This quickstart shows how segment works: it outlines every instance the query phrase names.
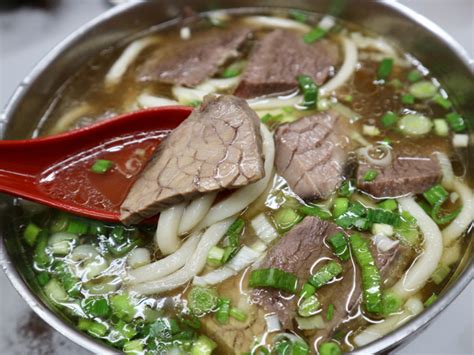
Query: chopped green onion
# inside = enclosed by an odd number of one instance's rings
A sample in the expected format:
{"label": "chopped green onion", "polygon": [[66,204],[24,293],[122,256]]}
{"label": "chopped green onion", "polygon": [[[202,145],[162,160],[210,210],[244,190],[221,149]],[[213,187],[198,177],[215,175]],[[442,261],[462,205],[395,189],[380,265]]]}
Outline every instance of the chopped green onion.
{"label": "chopped green onion", "polygon": [[289,11],[289,17],[299,22],[304,23],[308,20],[308,15],[304,12],[300,10],[294,9],[293,9]]}
{"label": "chopped green onion", "polygon": [[318,311],[320,307],[320,303],[318,299],[315,295],[303,299],[298,306],[298,314],[302,317],[309,317],[313,315]]}
{"label": "chopped green onion", "polygon": [[352,250],[352,253],[361,269],[362,278],[363,302],[368,312],[375,313],[380,313],[382,305],[381,278],[373,257],[370,251],[369,245],[367,240],[359,234],[353,234],[349,239]]}
{"label": "chopped green onion", "polygon": [[422,77],[423,79],[423,74],[419,72],[419,71],[415,69],[410,71],[407,76],[408,81],[412,82],[413,83],[419,81]]}
{"label": "chopped green onion", "polygon": [[394,228],[391,226],[393,225],[378,223],[374,223],[372,226],[372,234],[375,235],[379,235],[392,236],[394,233]]}
{"label": "chopped green onion", "polygon": [[446,98],[438,94],[434,96],[433,101],[439,105],[440,106],[447,110],[451,108],[452,107],[452,103]]}
{"label": "chopped green onion", "polygon": [[223,71],[221,77],[226,78],[232,78],[237,76],[241,73],[241,69],[239,68],[234,67],[230,66]]}
{"label": "chopped green onion", "polygon": [[388,111],[390,112],[385,113],[381,118],[380,117],[382,125],[387,128],[388,127],[393,126],[397,121],[397,116],[395,113]]}
{"label": "chopped green onion", "polygon": [[[276,355],[291,355],[292,353],[292,344],[289,340],[285,339],[283,341],[279,341],[274,347],[273,349]],[[252,354],[249,351],[248,355]],[[248,354],[243,354],[246,355]]]}
{"label": "chopped green onion", "polygon": [[326,35],[327,31],[324,29],[320,27],[314,27],[310,32],[306,33],[303,37],[304,42],[308,44],[315,42],[321,39]]}
{"label": "chopped green onion", "polygon": [[221,260],[223,264],[224,263],[228,262],[231,258],[235,256],[239,248],[240,242],[240,238],[245,226],[244,219],[239,218],[235,221],[234,221],[227,231],[226,234],[227,238],[228,246],[226,246],[224,250],[224,254]]}
{"label": "chopped green onion", "polygon": [[428,307],[434,303],[437,299],[437,295],[434,293],[424,302],[424,306],[427,307]]}
{"label": "chopped green onion", "polygon": [[449,194],[444,188],[442,185],[438,184],[429,189],[423,193],[423,195],[428,202],[433,206],[440,202],[443,202],[448,198]]}
{"label": "chopped green onion", "polygon": [[404,86],[404,84],[397,78],[390,80],[388,84],[394,88],[394,89],[398,90],[403,88]]}
{"label": "chopped green onion", "polygon": [[133,337],[137,335],[137,330],[134,324],[124,322],[123,320],[119,320],[115,326],[115,330],[124,338],[128,340],[132,339]]}
{"label": "chopped green onion", "polygon": [[341,350],[339,346],[334,342],[325,342],[321,344],[318,349],[320,355],[339,355],[341,354]]}
{"label": "chopped green onion", "polygon": [[283,114],[273,115],[269,113],[266,113],[265,115],[261,117],[261,122],[266,124],[268,123],[279,122],[283,120],[285,116]]}
{"label": "chopped green onion", "polygon": [[208,254],[207,261],[207,263],[213,266],[218,266],[222,264],[223,256],[224,258],[225,251],[224,249],[216,246],[215,246],[210,249],[210,250]]}
{"label": "chopped green onion", "polygon": [[188,102],[187,101],[187,106],[196,107],[200,106],[202,102],[203,101],[199,100],[195,99],[196,100],[192,100]]}
{"label": "chopped green onion", "polygon": [[78,329],[84,331],[86,331],[92,335],[98,337],[103,337],[107,332],[107,326],[101,323],[96,322],[88,319],[79,319],[78,325]]}
{"label": "chopped green onion", "polygon": [[97,159],[91,167],[91,171],[94,173],[99,174],[103,174],[110,170],[114,165],[114,164],[112,161],[103,159]]}
{"label": "chopped green onion", "polygon": [[336,198],[334,203],[332,215],[336,218],[340,216],[345,213],[348,209],[349,205],[349,201],[347,198],[341,197],[343,198]]}
{"label": "chopped green onion", "polygon": [[342,98],[344,101],[349,102],[349,103],[353,101],[353,96],[351,95],[344,95]]}
{"label": "chopped green onion", "polygon": [[341,274],[343,270],[341,265],[335,261],[330,261],[319,269],[319,270],[307,280],[312,285],[317,289],[323,286],[329,282],[334,278],[340,274]]}
{"label": "chopped green onion", "polygon": [[459,133],[464,132],[466,129],[466,125],[464,120],[458,113],[452,112],[446,115],[446,120],[448,123],[452,131]]}
{"label": "chopped green onion", "polygon": [[221,324],[225,324],[228,323],[229,319],[230,311],[230,299],[226,298],[219,298],[217,302],[217,310],[215,316],[216,320]]}
{"label": "chopped green onion", "polygon": [[433,207],[431,214],[432,219],[438,224],[443,225],[448,223],[455,219],[461,211],[461,207],[452,212],[444,215],[441,215],[441,209],[443,202],[442,203],[441,201],[436,204]]}
{"label": "chopped green onion", "polygon": [[93,222],[89,225],[89,229],[88,233],[97,236],[103,236],[107,234],[107,230],[104,224],[103,224],[99,222]]}
{"label": "chopped green onion", "polygon": [[216,292],[213,290],[208,288],[196,286],[190,292],[188,296],[188,305],[190,310],[195,314],[199,316],[213,311],[218,303],[218,298]]}
{"label": "chopped green onion", "polygon": [[45,271],[39,272],[36,278],[40,286],[44,286],[49,282],[50,278],[49,273]]}
{"label": "chopped green onion", "polygon": [[70,233],[78,235],[87,234],[88,230],[89,230],[88,226],[84,221],[77,219],[70,219],[66,230],[69,234]]}
{"label": "chopped green onion", "polygon": [[345,180],[341,185],[339,188],[338,193],[339,195],[343,197],[347,197],[351,196],[356,189],[352,181],[350,180]]}
{"label": "chopped green onion", "polygon": [[401,222],[399,215],[390,211],[389,211],[382,209],[368,209],[367,212],[367,219],[372,223],[387,224],[393,226],[398,226]]}
{"label": "chopped green onion", "polygon": [[123,346],[123,352],[128,355],[136,355],[144,353],[143,344],[141,340],[134,340],[126,342]]}
{"label": "chopped green onion", "polygon": [[399,311],[402,305],[403,301],[400,297],[393,293],[389,292],[383,294],[382,299],[382,314],[385,316],[395,313]]}
{"label": "chopped green onion", "polygon": [[341,232],[337,232],[328,238],[328,241],[335,255],[339,257],[342,261],[345,261],[349,260],[350,256],[349,249],[348,245],[343,233]]}
{"label": "chopped green onion", "polygon": [[363,177],[363,180],[369,182],[373,181],[377,177],[379,173],[377,171],[370,169],[368,169],[365,173]]}
{"label": "chopped green onion", "polygon": [[392,58],[384,58],[379,65],[377,72],[377,78],[380,80],[385,80],[388,78],[392,71],[393,67],[393,62],[394,62]]}
{"label": "chopped green onion", "polygon": [[398,206],[396,200],[392,199],[387,199],[377,204],[377,206],[384,210],[393,211],[397,210]]}
{"label": "chopped green onion", "polygon": [[334,313],[334,304],[330,303],[332,304],[329,304],[328,309],[327,307],[326,318],[329,322],[330,321],[332,320]]}
{"label": "chopped green onion", "polygon": [[178,317],[181,323],[185,325],[194,329],[200,329],[201,325],[201,323],[199,317],[198,317],[192,313],[186,314],[183,313]]}
{"label": "chopped green onion", "polygon": [[318,217],[324,220],[332,219],[331,218],[332,216],[330,212],[316,205],[306,205],[308,206],[303,206],[298,209],[298,211],[304,215],[306,215]]}
{"label": "chopped green onion", "polygon": [[69,218],[66,214],[62,213],[60,213],[52,222],[50,226],[50,229],[52,233],[61,232],[61,231],[65,231],[67,227],[69,222]]}
{"label": "chopped green onion", "polygon": [[415,103],[415,97],[413,95],[409,94],[403,94],[401,97],[401,102],[406,105],[410,105]]}
{"label": "chopped green onion", "polygon": [[431,280],[432,279],[434,283],[438,285],[442,283],[444,279],[448,276],[451,270],[450,267],[444,264],[439,264],[431,276]]}
{"label": "chopped green onion", "polygon": [[291,355],[308,355],[309,353],[309,346],[305,343],[301,341],[295,341],[292,345],[292,350]]}
{"label": "chopped green onion", "polygon": [[155,322],[150,325],[149,330],[149,335],[156,338],[166,340],[171,338],[176,335],[180,333],[181,331],[180,327],[178,323],[175,319],[164,317],[159,317]]}
{"label": "chopped green onion", "polygon": [[113,314],[120,319],[125,320],[123,321],[130,322],[134,317],[136,312],[135,308],[131,302],[129,297],[126,293],[122,294],[115,295],[110,298],[110,306]]}
{"label": "chopped green onion", "polygon": [[401,212],[401,221],[399,225],[395,228],[395,232],[397,236],[405,243],[411,246],[413,246],[417,244],[419,240],[419,236],[416,219],[412,216],[406,211]]}
{"label": "chopped green onion", "polygon": [[418,99],[427,99],[431,98],[435,96],[437,92],[437,87],[431,82],[427,80],[422,80],[424,81],[417,82],[413,84],[409,87],[409,91],[411,95]]}
{"label": "chopped green onion", "polygon": [[282,233],[287,231],[291,229],[295,225],[301,221],[303,217],[299,214],[293,209],[288,207],[284,207],[277,210],[273,215],[273,219],[276,226],[278,230]]}
{"label": "chopped green onion", "polygon": [[41,231],[41,228],[37,226],[37,225],[33,223],[29,223],[26,227],[23,233],[23,237],[28,245],[32,247],[35,245],[38,236]]}
{"label": "chopped green onion", "polygon": [[217,346],[217,344],[212,340],[204,335],[200,335],[197,340],[193,343],[193,345],[191,349],[191,355],[211,355],[213,351]]}
{"label": "chopped green onion", "polygon": [[48,248],[48,243],[49,237],[47,232],[45,231],[41,231],[38,236],[34,254],[33,259],[34,257],[35,264],[36,264],[41,267],[45,267],[46,266],[50,263],[52,259],[51,260],[50,252]]}
{"label": "chopped green onion", "polygon": [[444,137],[448,136],[449,132],[449,129],[447,121],[444,119],[435,119],[433,120],[434,126],[434,131],[436,135]]}
{"label": "chopped green onion", "polygon": [[229,313],[231,317],[237,320],[242,322],[246,320],[247,318],[247,314],[244,312],[236,308],[231,308]]}
{"label": "chopped green onion", "polygon": [[303,105],[307,108],[311,109],[316,107],[318,95],[318,88],[311,77],[307,75],[298,75],[297,79],[300,89],[303,93]]}
{"label": "chopped green onion", "polygon": [[433,124],[429,118],[420,114],[407,114],[401,118],[398,122],[398,127],[405,135],[410,136],[420,136],[428,133],[431,131]]}
{"label": "chopped green onion", "polygon": [[297,277],[293,274],[286,272],[282,270],[273,268],[267,269],[257,269],[252,271],[250,275],[249,282],[249,286],[253,288],[260,287],[268,287],[283,290],[291,293],[295,293],[297,286]]}
{"label": "chopped green onion", "polygon": [[81,304],[82,308],[86,314],[92,317],[104,317],[108,316],[110,312],[110,308],[108,302],[106,298],[88,298],[83,300]]}
{"label": "chopped green onion", "polygon": [[316,292],[316,288],[312,285],[310,283],[306,282],[303,286],[301,292],[300,291],[300,296],[303,298],[307,298],[311,296]]}
{"label": "chopped green onion", "polygon": [[376,136],[381,134],[380,130],[378,127],[371,125],[365,125],[364,123],[363,127],[362,132],[364,135],[371,136]]}

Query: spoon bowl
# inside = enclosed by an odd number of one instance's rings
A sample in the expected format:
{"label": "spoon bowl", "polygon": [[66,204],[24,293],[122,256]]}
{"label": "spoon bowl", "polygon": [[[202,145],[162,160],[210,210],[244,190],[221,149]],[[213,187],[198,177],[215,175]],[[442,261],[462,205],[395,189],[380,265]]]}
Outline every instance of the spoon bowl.
{"label": "spoon bowl", "polygon": [[[0,192],[16,196],[85,217],[118,223],[120,204],[139,173],[163,138],[190,115],[192,108],[181,106],[169,106],[142,110],[129,113],[76,130],[47,137],[23,140],[0,140]],[[123,176],[113,179],[108,172],[100,175],[90,172],[90,164],[105,151],[116,154],[126,148],[141,149],[146,141],[149,147],[147,157],[142,156],[142,165],[132,173],[123,173],[123,168],[116,166]],[[106,194],[107,186],[120,194],[112,196]],[[76,195],[67,192],[73,185],[76,190]],[[97,204],[98,198],[103,202]],[[94,188],[89,187],[94,183]],[[79,162],[80,166],[74,165]]]}

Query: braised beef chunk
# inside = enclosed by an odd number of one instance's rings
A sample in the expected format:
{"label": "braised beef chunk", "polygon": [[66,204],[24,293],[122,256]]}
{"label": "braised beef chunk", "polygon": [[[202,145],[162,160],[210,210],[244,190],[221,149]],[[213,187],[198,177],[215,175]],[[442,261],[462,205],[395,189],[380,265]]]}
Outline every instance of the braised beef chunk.
{"label": "braised beef chunk", "polygon": [[250,109],[245,100],[231,96],[216,96],[208,95],[201,106],[176,128],[160,146],[152,161],[147,166],[133,185],[121,207],[121,220],[126,223],[136,223],[145,218],[150,217],[169,206],[195,197],[208,192],[241,187],[264,177],[259,117]]}
{"label": "braised beef chunk", "polygon": [[302,118],[297,121],[280,126],[275,132],[276,158],[275,164],[278,174],[285,178],[294,192],[304,199],[325,198],[334,191],[341,180],[347,157],[347,139],[343,132],[342,121],[336,113],[329,111]]}
{"label": "braised beef chunk", "polygon": [[[395,152],[391,166],[381,167],[368,164],[364,161],[360,161],[357,173],[357,183],[358,187],[375,197],[396,197],[411,193],[416,194],[422,193],[435,184],[441,179],[441,172],[439,164],[434,157],[424,156],[416,156]],[[369,169],[375,171],[377,174],[374,180],[370,181],[366,181],[366,174]]]}
{"label": "braised beef chunk", "polygon": [[[344,322],[349,320],[349,316],[356,312],[361,300],[361,278],[359,268],[354,268],[352,261],[342,262],[335,257],[331,249],[325,245],[325,239],[340,230],[335,224],[315,217],[307,217],[283,237],[282,237],[266,256],[259,268],[278,268],[297,275],[300,285],[302,285],[318,267],[324,265],[325,261],[331,259],[338,261],[344,267],[341,280],[326,285],[317,290],[317,297],[321,304],[323,317],[325,321],[324,329],[307,330],[303,331],[308,337],[329,339]],[[298,295],[293,296],[277,290],[265,288],[253,290],[252,300],[267,312],[276,312],[284,328],[291,330],[297,329],[297,325],[294,321],[297,311]],[[381,252],[371,243],[372,253],[382,278],[386,282],[392,282],[394,274],[406,270],[412,257],[412,253],[409,249],[399,245],[386,252]],[[327,308],[330,304],[334,304],[334,314],[331,320],[326,319]]]}
{"label": "braised beef chunk", "polygon": [[154,81],[164,83],[188,86],[194,86],[217,73],[220,66],[230,59],[238,56],[238,51],[248,38],[249,38],[251,31],[246,28],[234,28],[225,29],[215,28],[199,33],[193,34],[191,39],[185,43],[171,44],[159,49],[147,60],[139,71],[138,75],[139,81]]}
{"label": "braised beef chunk", "polygon": [[326,80],[332,67],[337,64],[338,56],[338,50],[335,45],[325,40],[318,41],[311,44],[304,43],[302,35],[288,30],[277,29],[266,35],[256,43],[250,55],[249,61],[243,74],[243,78],[236,90],[234,95],[246,98],[256,97],[271,94],[288,92],[297,88],[296,76],[302,74],[310,75],[318,86]]}

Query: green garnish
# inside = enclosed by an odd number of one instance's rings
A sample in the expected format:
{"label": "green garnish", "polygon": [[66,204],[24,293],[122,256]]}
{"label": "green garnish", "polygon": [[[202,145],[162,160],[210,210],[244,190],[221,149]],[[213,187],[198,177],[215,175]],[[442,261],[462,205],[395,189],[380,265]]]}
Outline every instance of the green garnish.
{"label": "green garnish", "polygon": [[343,270],[341,265],[335,261],[330,261],[319,269],[317,272],[308,279],[308,282],[316,288],[316,290],[323,286],[337,276],[342,273]]}
{"label": "green garnish", "polygon": [[283,290],[291,293],[295,293],[297,286],[297,278],[295,275],[276,268],[271,268],[267,269],[257,269],[252,271],[250,275],[249,282],[249,286],[253,288],[262,287],[268,287]]}
{"label": "green garnish", "polygon": [[303,93],[303,104],[306,108],[311,109],[317,108],[316,107],[318,96],[318,88],[311,77],[307,75],[298,75],[297,79],[300,89]]}
{"label": "green garnish", "polygon": [[110,170],[114,165],[114,164],[112,161],[103,159],[97,159],[91,167],[91,171],[94,173],[99,174],[103,174]]}
{"label": "green garnish", "polygon": [[320,27],[314,27],[310,32],[306,33],[303,37],[304,42],[308,44],[315,42],[323,38],[327,33],[328,32],[324,29]]}
{"label": "green garnish", "polygon": [[392,58],[384,58],[380,63],[377,72],[377,78],[380,80],[385,80],[388,78],[392,71],[393,67],[393,62],[394,62]]}
{"label": "green garnish", "polygon": [[380,118],[382,125],[387,128],[388,127],[393,126],[397,121],[397,116],[395,113],[391,112],[387,112]]}
{"label": "green garnish", "polygon": [[378,172],[374,170],[370,169],[368,169],[365,173],[363,177],[363,180],[369,182],[373,181],[378,176]]}

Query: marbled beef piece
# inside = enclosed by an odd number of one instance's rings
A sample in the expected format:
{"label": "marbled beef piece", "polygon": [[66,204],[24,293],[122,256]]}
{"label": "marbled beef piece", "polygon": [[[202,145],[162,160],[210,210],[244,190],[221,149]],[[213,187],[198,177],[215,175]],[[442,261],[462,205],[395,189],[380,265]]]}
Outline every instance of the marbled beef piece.
{"label": "marbled beef piece", "polygon": [[185,42],[173,43],[157,49],[143,65],[138,72],[138,81],[148,81],[189,86],[195,86],[216,74],[220,67],[229,60],[239,55],[239,50],[251,35],[250,29],[232,27],[234,28],[224,29],[216,28],[194,34],[191,39]]}
{"label": "marbled beef piece", "polygon": [[257,42],[251,52],[248,63],[244,71],[242,79],[234,94],[239,97],[252,98],[272,94],[290,92],[298,88],[296,77],[301,74],[310,75],[316,84],[320,85],[326,81],[332,67],[338,63],[338,47],[327,40],[321,40],[310,44],[304,43],[302,35],[288,30],[276,29]]}
{"label": "marbled beef piece", "polygon": [[264,174],[259,118],[243,99],[231,96],[217,96],[207,95],[202,104],[162,142],[155,155],[134,183],[121,207],[121,220],[125,223],[136,223],[155,214],[172,205],[195,198],[205,193],[241,187],[261,179]]}
{"label": "marbled beef piece", "polygon": [[343,121],[335,112],[328,111],[301,118],[294,122],[282,125],[276,130],[275,137],[276,158],[275,162],[277,173],[285,178],[292,190],[303,199],[310,200],[321,198],[326,198],[333,193],[342,179],[347,158],[349,140],[345,133]]}

